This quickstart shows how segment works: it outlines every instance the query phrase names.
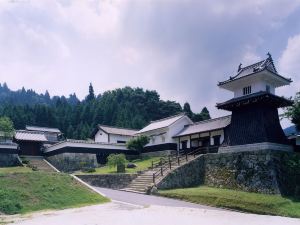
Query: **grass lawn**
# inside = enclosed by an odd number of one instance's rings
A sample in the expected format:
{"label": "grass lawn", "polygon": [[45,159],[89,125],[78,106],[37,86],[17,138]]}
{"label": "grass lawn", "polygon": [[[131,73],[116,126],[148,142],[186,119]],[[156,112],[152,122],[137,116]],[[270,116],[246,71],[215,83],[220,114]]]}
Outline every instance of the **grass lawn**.
{"label": "grass lawn", "polygon": [[[137,167],[135,168],[126,168],[126,173],[136,173],[136,172],[145,170],[152,166],[152,161],[154,161],[156,163],[160,161],[161,157],[144,157],[141,159],[129,160],[130,163],[133,163],[137,165]],[[97,168],[96,167],[96,172],[90,173],[87,174],[105,174],[116,173],[116,168],[110,168],[107,166],[103,166],[105,167]],[[84,173],[80,172],[76,174],[82,174]]]}
{"label": "grass lawn", "polygon": [[202,204],[219,207],[222,207],[260,214],[278,215],[282,216],[295,217],[300,218],[300,199],[296,200],[297,199],[286,198],[279,195],[271,195],[252,193],[218,188],[214,188],[203,186],[199,186],[201,187],[167,190],[162,190],[158,192],[163,196],[185,200],[190,202]]}
{"label": "grass lawn", "polygon": [[17,166],[19,167],[0,167],[0,174],[15,173],[22,173],[33,172],[31,168],[27,167]]}
{"label": "grass lawn", "polygon": [[60,173],[52,173],[40,172],[21,173],[5,173],[0,174],[0,213],[8,214],[25,213],[33,211],[49,209],[60,209],[83,206],[108,202],[109,200],[89,190],[84,186],[75,181],[73,178],[68,175]]}

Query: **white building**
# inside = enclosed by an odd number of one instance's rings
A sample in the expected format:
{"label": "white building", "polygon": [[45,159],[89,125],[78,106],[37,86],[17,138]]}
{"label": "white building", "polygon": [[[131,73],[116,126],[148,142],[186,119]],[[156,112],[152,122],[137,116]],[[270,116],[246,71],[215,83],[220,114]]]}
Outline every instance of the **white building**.
{"label": "white building", "polygon": [[180,132],[176,134],[173,138],[178,145],[178,150],[194,150],[198,148],[202,148],[203,146],[203,151],[209,151],[209,148],[217,151],[219,146],[223,143],[226,129],[230,124],[231,120],[231,115],[218,118],[201,121],[184,127]]}
{"label": "white building", "polygon": [[144,135],[150,137],[150,141],[148,145],[145,146],[145,152],[169,151],[177,150],[177,145],[176,140],[172,137],[179,133],[184,127],[194,123],[184,114],[177,115],[158,120],[152,122],[147,126],[137,132],[137,135]]}
{"label": "white building", "polygon": [[134,137],[137,131],[137,130],[130,129],[124,128],[114,127],[103,125],[98,125],[97,127],[92,134],[93,138],[95,142],[104,143],[113,143],[124,144],[129,140]]}

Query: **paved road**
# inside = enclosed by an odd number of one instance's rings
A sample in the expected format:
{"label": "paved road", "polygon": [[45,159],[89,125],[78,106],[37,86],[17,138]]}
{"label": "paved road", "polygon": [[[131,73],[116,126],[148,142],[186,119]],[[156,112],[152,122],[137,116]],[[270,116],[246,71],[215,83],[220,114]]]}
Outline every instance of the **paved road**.
{"label": "paved road", "polygon": [[[41,212],[30,215],[21,215],[12,217],[8,217],[2,222],[9,221],[13,221],[13,224],[24,225],[66,225],[70,224],[75,225],[147,225],[151,224],[162,225],[166,225],[170,224],[175,225],[251,225],[300,225],[300,219],[272,216],[251,214],[229,211],[185,202],[161,197],[143,195],[132,193],[101,188],[96,189],[114,200],[110,203],[85,207],[75,209]],[[1,214],[0,219],[1,222]]]}
{"label": "paved road", "polygon": [[249,214],[227,211],[210,210],[195,208],[178,207],[160,206],[140,207],[114,202],[105,204],[92,206],[75,209],[71,209],[47,212],[24,216],[18,219],[13,219],[14,224],[23,225],[148,225],[152,224],[159,225],[232,225],[300,225],[300,220],[290,218]]}
{"label": "paved road", "polygon": [[218,209],[216,208],[203,205],[196,204],[183,201],[162,197],[147,195],[135,193],[108,189],[105,188],[93,187],[105,195],[109,198],[116,201],[119,201],[127,203],[146,207],[151,205],[162,206],[178,207],[197,208],[204,209],[217,210],[221,210],[223,209]]}

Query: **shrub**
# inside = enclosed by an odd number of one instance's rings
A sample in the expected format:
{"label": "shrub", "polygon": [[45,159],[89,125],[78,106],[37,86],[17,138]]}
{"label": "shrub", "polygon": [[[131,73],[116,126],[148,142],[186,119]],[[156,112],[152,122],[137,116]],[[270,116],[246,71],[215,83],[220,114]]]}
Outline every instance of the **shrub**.
{"label": "shrub", "polygon": [[123,154],[112,154],[108,156],[108,161],[107,163],[108,167],[113,168],[113,167],[117,167],[117,171],[118,173],[123,172],[125,172],[125,165],[127,161],[125,155]]}
{"label": "shrub", "polygon": [[144,147],[144,146],[148,144],[150,139],[148,138],[150,137],[142,135],[140,136],[139,136],[128,141],[126,145],[128,149],[138,151],[140,153],[141,153]]}

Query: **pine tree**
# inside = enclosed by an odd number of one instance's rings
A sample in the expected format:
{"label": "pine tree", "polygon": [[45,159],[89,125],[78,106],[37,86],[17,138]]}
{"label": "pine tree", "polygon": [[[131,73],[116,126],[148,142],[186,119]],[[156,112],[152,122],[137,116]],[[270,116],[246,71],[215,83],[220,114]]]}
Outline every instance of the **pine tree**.
{"label": "pine tree", "polygon": [[92,84],[93,83],[90,83],[89,88],[89,93],[87,97],[86,96],[86,101],[89,101],[87,102],[94,100],[95,98],[94,90]]}

